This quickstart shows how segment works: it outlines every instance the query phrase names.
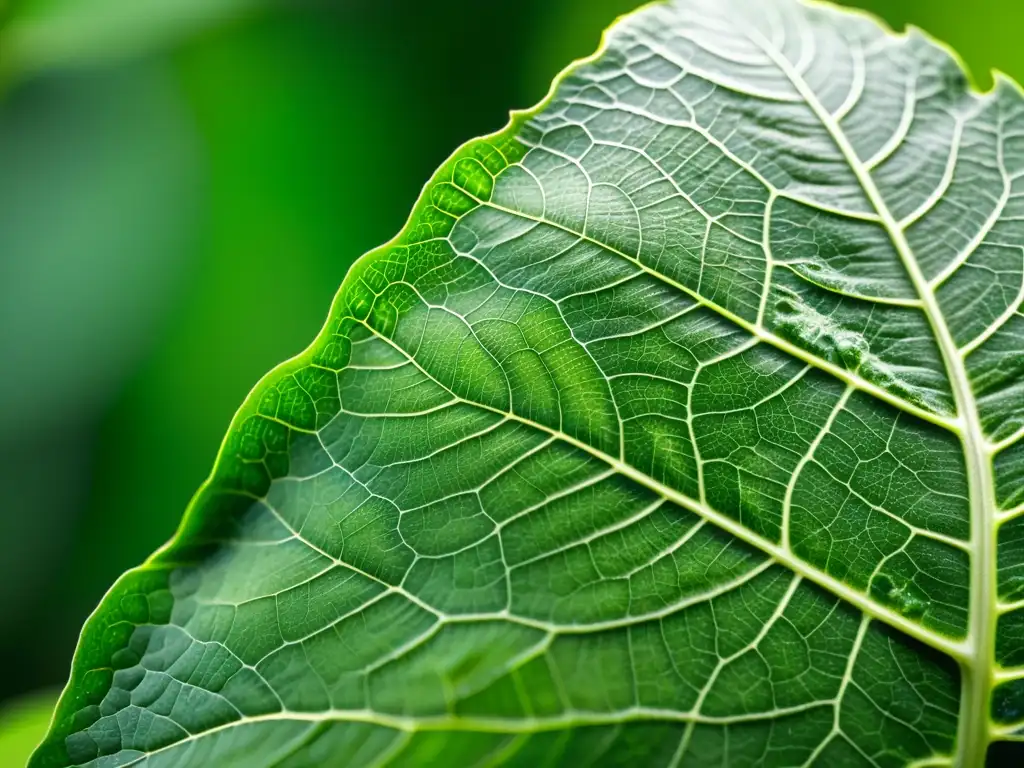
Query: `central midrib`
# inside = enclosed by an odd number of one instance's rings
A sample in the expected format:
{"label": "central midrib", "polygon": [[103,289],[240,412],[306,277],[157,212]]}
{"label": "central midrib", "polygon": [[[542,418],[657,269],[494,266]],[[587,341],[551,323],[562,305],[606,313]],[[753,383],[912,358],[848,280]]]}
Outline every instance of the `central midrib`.
{"label": "central midrib", "polygon": [[922,303],[924,312],[936,338],[953,394],[961,427],[959,434],[964,450],[970,501],[972,558],[967,655],[959,660],[962,674],[959,726],[956,749],[956,764],[965,768],[984,764],[990,733],[989,705],[992,689],[992,671],[994,666],[995,624],[991,608],[996,590],[995,509],[991,474],[986,469],[988,455],[973,392],[962,358],[935,297],[919,266],[902,228],[889,209],[869,172],[861,162],[845,133],[792,64],[755,28],[746,32],[791,82],[826,129],[855,175],[867,198],[878,214]]}

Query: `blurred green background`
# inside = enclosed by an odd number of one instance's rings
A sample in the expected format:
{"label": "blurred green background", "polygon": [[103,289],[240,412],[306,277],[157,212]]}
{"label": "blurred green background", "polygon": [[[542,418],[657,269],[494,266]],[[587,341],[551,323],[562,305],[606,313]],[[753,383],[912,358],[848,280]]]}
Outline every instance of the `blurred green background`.
{"label": "blurred green background", "polygon": [[[604,27],[636,0],[339,0],[0,0],[0,520],[0,756],[0,766],[23,761],[52,698],[21,698],[28,692],[53,690],[64,681],[80,625],[114,579],[170,537],[186,504],[206,475],[234,410],[263,372],[311,342],[349,265],[358,255],[391,237],[401,226],[422,184],[453,149],[470,137],[500,129],[510,108],[530,106],[543,96],[553,75],[572,59],[592,52]],[[984,87],[993,66],[1024,80],[1024,5],[1014,0],[861,0],[897,28],[912,21],[958,48]]]}

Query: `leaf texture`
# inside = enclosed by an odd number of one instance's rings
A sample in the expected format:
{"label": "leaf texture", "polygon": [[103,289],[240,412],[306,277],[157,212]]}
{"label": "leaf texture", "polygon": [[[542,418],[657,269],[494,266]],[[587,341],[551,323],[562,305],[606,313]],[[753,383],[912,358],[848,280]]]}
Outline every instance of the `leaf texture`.
{"label": "leaf texture", "polygon": [[956,57],[915,29],[897,36],[868,17],[796,0],[680,0],[648,6],[613,25],[596,55],[564,72],[547,100],[499,133],[465,145],[434,175],[401,235],[354,265],[314,346],[264,379],[236,417],[214,469],[172,543],[116,583],[86,627],[52,731],[31,765],[289,768],[416,765],[969,766],[1012,764],[1024,731],[1024,102],[1017,86],[1000,77],[990,94],[973,93]]}

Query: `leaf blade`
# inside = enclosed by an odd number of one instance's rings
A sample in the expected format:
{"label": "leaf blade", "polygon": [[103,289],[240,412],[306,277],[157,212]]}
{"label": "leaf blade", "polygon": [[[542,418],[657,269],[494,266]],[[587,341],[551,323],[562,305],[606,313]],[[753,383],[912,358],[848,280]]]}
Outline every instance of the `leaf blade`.
{"label": "leaf blade", "polygon": [[[962,235],[946,201],[961,200],[993,170],[1006,178],[1019,91],[971,94],[958,62],[917,32],[897,38],[870,21],[817,4],[683,1],[648,7],[615,26],[596,55],[565,73],[547,100],[499,134],[466,145],[436,174],[399,238],[356,263],[338,295],[327,327],[309,351],[259,384],[232,426],[211,480],[198,495],[175,542],[118,584],[87,627],[58,725],[33,765],[261,759],[298,767],[356,753],[360,761],[528,764],[547,748],[579,764],[771,759],[779,766],[859,759],[895,764],[979,764],[994,737],[1011,738],[1019,726],[1016,605],[992,602],[1013,590],[1020,455],[1012,394],[1021,378],[1008,359],[1020,350],[1012,291],[1002,297],[982,338],[952,329],[986,284],[961,278],[961,269],[992,270],[993,233],[1018,244],[1007,183],[969,212],[979,230]],[[90,692],[81,671],[113,648],[132,651]],[[997,730],[987,714],[998,662]],[[957,292],[932,292],[952,280]]]}

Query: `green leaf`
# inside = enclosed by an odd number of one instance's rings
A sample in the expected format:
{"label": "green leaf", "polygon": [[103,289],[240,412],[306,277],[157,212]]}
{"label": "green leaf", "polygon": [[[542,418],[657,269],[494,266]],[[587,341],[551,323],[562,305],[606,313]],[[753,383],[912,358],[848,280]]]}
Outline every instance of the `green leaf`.
{"label": "green leaf", "polygon": [[464,146],[431,179],[402,234],[353,266],[314,345],[261,381],[235,419],[215,467],[172,542],[116,584],[85,627],[67,692],[32,767],[474,765],[976,766],[1019,762],[1024,710],[1024,98],[1005,77],[987,94],[972,92],[957,58],[916,30],[895,36],[867,17],[797,0],[679,0],[649,6],[613,26],[598,53],[564,73],[549,98],[501,132]]}

